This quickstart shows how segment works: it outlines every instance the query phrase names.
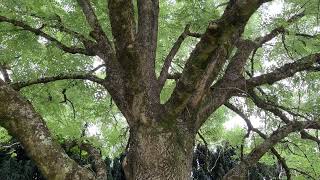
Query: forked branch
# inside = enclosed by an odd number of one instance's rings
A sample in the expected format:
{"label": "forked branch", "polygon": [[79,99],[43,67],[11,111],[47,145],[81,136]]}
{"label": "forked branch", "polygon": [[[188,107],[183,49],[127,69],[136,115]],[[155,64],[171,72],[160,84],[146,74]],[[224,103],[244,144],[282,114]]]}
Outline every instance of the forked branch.
{"label": "forked branch", "polygon": [[[174,117],[181,113],[184,109],[192,96],[191,108],[197,106],[212,83],[217,77],[223,66],[226,62],[232,50],[242,34],[244,30],[244,28],[252,14],[257,10],[264,1],[256,0],[250,1],[230,1],[223,14],[219,20],[210,23],[205,33],[202,35],[200,40],[191,54],[186,63],[180,79],[179,80],[169,100],[165,104],[166,110],[168,108],[169,116]],[[222,38],[225,43],[221,43]]]}
{"label": "forked branch", "polygon": [[[270,112],[281,119],[284,123],[288,124],[292,121],[279,109],[275,103],[272,104],[265,101],[256,94],[253,90],[249,90],[249,94],[252,100],[255,104],[258,107],[266,111],[268,111]],[[308,139],[317,143],[318,145],[320,142],[320,141],[318,138],[311,135],[304,130],[302,130],[301,132],[300,130],[301,138],[304,139]]]}
{"label": "forked branch", "polygon": [[[226,104],[225,102],[225,106],[229,108],[229,109],[233,111],[241,117],[245,122],[247,126],[248,130],[248,131],[252,131],[255,132],[261,137],[266,140],[268,138],[266,134],[262,133],[259,129],[253,127],[253,126],[250,120],[249,119],[242,111],[232,104],[227,102]],[[284,169],[286,173],[287,179],[290,180],[291,178],[290,168],[288,166],[284,158],[281,157],[281,156],[273,146],[272,148],[270,148],[271,151],[276,157],[281,164]]]}
{"label": "forked branch", "polygon": [[275,145],[284,138],[288,136],[291,133],[296,131],[300,131],[306,128],[318,123],[314,121],[295,121],[285,125],[272,133],[272,135],[264,140],[264,142],[259,145],[255,148],[241,161],[239,165],[236,166],[225,175],[223,179],[227,180],[228,179],[245,177],[245,173],[248,167],[249,167],[254,164],[268,151]]}

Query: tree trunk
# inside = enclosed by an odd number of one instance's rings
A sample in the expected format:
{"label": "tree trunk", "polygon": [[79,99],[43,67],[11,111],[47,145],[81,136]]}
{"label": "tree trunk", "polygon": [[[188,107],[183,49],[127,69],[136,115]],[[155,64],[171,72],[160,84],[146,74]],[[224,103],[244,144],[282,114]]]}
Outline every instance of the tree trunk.
{"label": "tree trunk", "polygon": [[0,106],[0,125],[8,130],[11,135],[19,140],[32,160],[34,161],[41,171],[44,176],[49,180],[78,180],[83,179],[90,180],[95,178],[92,172],[80,166],[67,155],[55,139],[51,137],[51,135],[41,116],[33,109],[32,105],[11,88],[5,85],[0,78],[0,102],[5,105]]}
{"label": "tree trunk", "polygon": [[167,180],[165,179],[185,180],[190,179],[192,166],[192,155],[195,136],[192,132],[177,127],[173,129],[158,127],[149,127],[141,126],[130,131],[130,144],[128,154],[124,163],[125,172],[127,179],[132,180],[144,179],[149,180]]}

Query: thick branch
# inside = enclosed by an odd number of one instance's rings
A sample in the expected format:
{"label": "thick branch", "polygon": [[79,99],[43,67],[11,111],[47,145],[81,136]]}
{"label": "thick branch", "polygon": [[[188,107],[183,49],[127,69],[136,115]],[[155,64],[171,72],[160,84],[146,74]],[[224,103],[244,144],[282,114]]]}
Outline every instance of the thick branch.
{"label": "thick branch", "polygon": [[7,18],[8,17],[0,16],[0,22],[6,22],[18,27],[22,28],[22,29],[33,33],[33,34],[41,36],[52,42],[56,44],[57,47],[66,52],[73,54],[78,54],[76,53],[83,54],[90,56],[92,56],[96,55],[86,49],[73,46],[69,47],[57,40],[57,39],[42,31],[40,27],[39,29],[34,28],[27,24],[21,21]]}
{"label": "thick branch", "polygon": [[39,79],[26,81],[17,82],[10,84],[13,89],[18,90],[25,87],[37,84],[46,83],[52,82],[60,80],[74,79],[87,80],[101,84],[103,83],[103,79],[101,79],[93,75],[89,74],[63,74],[59,75],[50,77],[44,77]]}
{"label": "thick branch", "polygon": [[[234,79],[233,80],[242,78],[242,74],[246,63],[249,58],[250,54],[252,54],[252,67],[253,65],[253,58],[258,48],[262,47],[263,44],[273,39],[278,35],[285,32],[285,31],[284,27],[280,26],[272,30],[272,31],[265,35],[257,38],[253,41],[247,40],[243,40],[238,43],[237,48],[238,48],[235,54],[232,58],[230,64],[229,64],[224,76],[225,80],[226,81],[230,81],[230,79]],[[303,12],[302,14],[295,15],[290,18],[290,19],[286,21],[290,24],[294,22],[299,17],[303,16]],[[253,66],[252,68],[252,74],[253,72]]]}
{"label": "thick branch", "polygon": [[66,151],[70,151],[70,149],[77,146],[82,150],[86,151],[89,155],[89,160],[90,160],[94,170],[96,177],[97,180],[107,180],[107,170],[106,165],[101,154],[100,150],[88,143],[84,142],[78,142],[75,140],[66,140],[62,145],[62,146]]}
{"label": "thick branch", "polygon": [[252,78],[247,80],[247,86],[250,87],[254,87],[259,86],[265,84],[272,84],[280,80],[293,76],[295,73],[307,70],[314,67],[315,63],[320,59],[320,53],[316,53],[318,54],[312,54],[302,58],[292,63],[288,63],[284,65],[281,67],[277,68],[271,72],[258,76]]}
{"label": "thick branch", "polygon": [[306,128],[307,127],[312,126],[316,122],[310,121],[306,121],[302,122],[300,121],[297,121],[287,124],[276,131],[269,137],[265,139],[265,141],[252,150],[243,160],[240,164],[236,166],[225,175],[223,179],[227,180],[228,179],[232,179],[241,178],[245,177],[245,173],[247,168],[253,165],[268,151],[281,140],[286,137],[291,133],[296,131],[300,131]]}
{"label": "thick branch", "polygon": [[[252,131],[257,133],[258,135],[264,139],[267,139],[267,135],[266,135],[263,133],[258,129],[254,128],[251,122],[247,116],[239,109],[235,106],[228,102],[224,105],[233,111],[237,114],[244,120],[247,125],[248,129],[248,131]],[[281,157],[281,156],[273,146],[272,148],[270,148],[272,153],[273,153],[281,164],[284,169],[286,173],[287,179],[290,180],[291,178],[291,176],[290,169],[286,163],[285,159]]]}
{"label": "thick branch", "polygon": [[24,147],[28,155],[35,163],[45,177],[49,179],[86,179],[91,180],[95,179],[94,175],[87,169],[81,167],[65,153],[59,144],[51,135],[44,121],[38,113],[34,109],[31,104],[10,87],[6,85],[1,79],[0,82],[0,102],[6,106],[0,106],[0,125],[8,130],[9,134],[16,138]]}
{"label": "thick branch", "polygon": [[117,1],[119,0],[109,0],[108,3],[109,15],[111,23],[112,31],[113,36],[115,40],[115,44],[118,60],[123,68],[127,74],[128,78],[132,78],[137,77],[138,70],[141,66],[140,58],[138,56],[136,44],[135,39],[135,34],[136,34],[135,30],[134,9],[132,1],[123,0]]}
{"label": "thick branch", "polygon": [[[140,50],[138,42],[136,38],[136,34],[134,14],[134,10],[133,1],[121,0],[109,0],[108,3],[110,22],[111,20],[112,33],[115,39],[115,44],[117,56],[118,61],[123,70],[124,76],[124,85],[125,93],[124,97],[129,108],[131,108],[131,112],[136,115],[139,114],[141,109],[146,108],[147,104],[141,104],[143,98],[148,98],[149,104],[154,104],[155,99],[160,99],[155,97],[157,96],[149,93],[157,88],[151,86],[155,84],[156,80],[154,68],[150,66],[149,59],[147,61],[142,57],[146,55],[145,50],[146,49]],[[133,121],[139,118],[131,118],[133,117],[127,119]],[[145,107],[138,107],[137,104],[139,104]],[[146,33],[145,36],[149,36]]]}
{"label": "thick branch", "polygon": [[157,44],[158,30],[158,26],[159,4],[159,0],[139,0],[137,1],[138,9],[138,40],[140,48],[143,53],[143,59],[148,63],[154,68]]}
{"label": "thick branch", "polygon": [[107,180],[107,170],[106,165],[103,159],[100,151],[96,148],[90,144],[86,143],[81,143],[80,146],[80,148],[88,152],[89,156],[92,160],[92,165],[94,169],[95,173],[96,171],[96,176],[97,180]]}
{"label": "thick branch", "polygon": [[278,35],[283,30],[280,26],[264,36],[257,38],[253,41],[247,40],[242,40],[237,43],[237,50],[235,54],[231,59],[230,63],[228,65],[223,77],[208,91],[205,99],[202,103],[198,112],[197,113],[196,122],[196,126],[198,129],[208,117],[219,107],[230,98],[232,94],[236,92],[243,91],[246,87],[245,81],[242,74],[247,60],[252,52],[256,49],[262,46],[262,44],[270,40]]}
{"label": "thick branch", "polygon": [[203,97],[204,93],[216,78],[222,68],[235,44],[240,38],[244,30],[245,25],[251,16],[263,2],[256,0],[250,1],[230,1],[222,17],[218,20],[210,23],[206,31],[202,36],[199,43],[198,43],[187,61],[181,77],[177,83],[171,97],[165,105],[167,110],[169,111],[170,116],[177,116],[186,106],[191,96],[193,97],[191,105],[193,106],[197,106]]}

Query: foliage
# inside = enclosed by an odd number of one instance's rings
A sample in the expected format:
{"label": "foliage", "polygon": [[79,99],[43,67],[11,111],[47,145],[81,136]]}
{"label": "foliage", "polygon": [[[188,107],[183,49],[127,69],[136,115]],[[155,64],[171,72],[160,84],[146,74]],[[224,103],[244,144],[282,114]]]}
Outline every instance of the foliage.
{"label": "foliage", "polygon": [[[88,140],[101,149],[104,157],[118,157],[125,149],[128,131],[127,124],[108,93],[100,86],[87,81],[65,80],[42,85],[36,85],[26,88],[20,91],[32,104],[45,120],[51,132],[57,140],[75,139]],[[320,51],[319,20],[319,2],[315,0],[305,1],[296,0],[276,1],[270,5],[265,5],[251,17],[242,38],[253,39],[270,31],[276,27],[283,26],[289,31],[283,36],[278,37],[258,49],[251,62],[247,63],[245,69],[256,75],[269,72],[275,68],[299,58]],[[54,43],[12,26],[6,23],[1,23],[0,38],[0,64],[10,65],[10,76],[13,82],[36,79],[40,77],[57,75],[61,72],[68,73],[84,73],[102,63],[97,57],[89,57],[82,55],[72,55],[61,51]],[[76,45],[81,44],[67,34],[48,27],[61,23],[68,28],[89,37],[90,29],[79,7],[71,0],[38,0],[37,2],[25,0],[4,0],[0,1],[1,15],[24,21],[34,27],[39,28],[44,24],[49,25],[43,30],[67,45]],[[186,24],[191,24],[191,31],[203,33],[209,22],[217,19],[222,13],[225,7],[222,0],[161,0],[160,4],[159,35],[157,53],[156,73],[159,74],[165,58],[177,38],[182,32]],[[261,94],[268,102],[286,107],[290,110],[313,119],[318,118],[320,113],[320,74],[316,72],[301,72],[290,78],[270,85],[260,86],[266,94]],[[225,107],[221,107],[205,122],[200,131],[210,146],[222,145],[226,140],[234,147],[244,145],[244,153],[249,153],[257,144],[261,143],[263,139],[254,134],[243,141],[246,132],[242,126],[229,130],[224,129],[224,123],[231,118],[230,113]],[[286,137],[286,141],[276,147],[286,159],[288,166],[300,169],[315,177],[320,177],[319,152],[318,143],[302,141],[297,135]],[[279,118],[254,106],[252,101],[234,97],[231,101],[241,107],[250,118],[259,118],[259,127],[265,133],[269,135],[281,125]],[[31,178],[36,172],[31,161],[18,157],[11,157],[2,161],[0,168],[6,172],[16,170],[16,174],[0,173],[0,179],[11,178],[19,179],[18,174],[23,174],[25,179]],[[187,38],[176,56],[170,69],[171,74],[181,72],[188,56],[198,40],[194,38]],[[107,35],[111,35],[109,19],[104,13],[108,11],[106,1],[93,0],[98,19],[103,22],[103,28]],[[219,152],[227,153],[224,160],[219,161],[221,166],[216,168],[230,169],[237,161],[231,158],[233,153],[239,156],[239,148],[233,152],[225,151],[218,146],[215,152],[211,152],[210,157],[214,157]],[[167,102],[176,84],[175,80],[169,80],[161,93],[161,103]],[[270,166],[261,168],[266,170],[277,161],[271,154],[267,154],[260,161]],[[301,12],[305,11],[305,16],[300,19],[293,25],[287,23],[286,19]],[[0,128],[0,143],[8,142],[11,138],[5,130]],[[270,9],[277,3],[283,6],[281,12],[272,15]],[[197,164],[202,168],[194,169],[195,176],[202,177],[203,164]],[[217,169],[211,177],[221,177],[222,172]],[[313,35],[313,37],[297,36],[297,33]],[[101,77],[107,76],[101,71],[95,73]],[[89,134],[93,128],[98,128],[96,134]],[[319,137],[317,131],[309,131],[312,135]],[[119,166],[120,159],[115,159],[114,166]],[[261,170],[260,165],[255,171],[264,174]],[[215,159],[211,159],[208,166],[212,166]],[[69,101],[65,102],[63,90]],[[295,177],[301,177],[300,173],[294,173]],[[197,146],[197,151],[206,151]],[[249,174],[257,179],[258,174]],[[196,153],[195,159],[203,155]],[[86,137],[81,133],[86,130]],[[87,123],[91,128],[85,128]],[[273,171],[269,175],[275,176]]]}

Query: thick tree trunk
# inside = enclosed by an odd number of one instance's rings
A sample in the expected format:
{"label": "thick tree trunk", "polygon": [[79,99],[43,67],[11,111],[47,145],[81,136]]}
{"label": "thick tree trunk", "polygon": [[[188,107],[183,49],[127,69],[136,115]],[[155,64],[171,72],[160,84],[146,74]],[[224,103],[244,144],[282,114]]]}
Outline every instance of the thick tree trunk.
{"label": "thick tree trunk", "polygon": [[95,178],[92,172],[87,169],[80,167],[75,161],[68,157],[68,156],[57,142],[57,141],[53,139],[41,116],[33,109],[32,105],[11,88],[0,81],[0,125],[8,130],[11,135],[18,139],[26,150],[31,159],[34,161],[41,171],[44,176],[49,180],[78,180],[83,179],[90,180]]}
{"label": "thick tree trunk", "polygon": [[157,127],[158,128],[154,128],[141,126],[131,130],[130,139],[130,145],[128,154],[124,163],[124,166],[127,179],[132,180],[167,180],[165,179],[185,180],[190,179],[192,166],[192,154],[195,136],[192,132],[182,130],[183,128],[170,129]]}

